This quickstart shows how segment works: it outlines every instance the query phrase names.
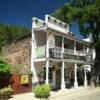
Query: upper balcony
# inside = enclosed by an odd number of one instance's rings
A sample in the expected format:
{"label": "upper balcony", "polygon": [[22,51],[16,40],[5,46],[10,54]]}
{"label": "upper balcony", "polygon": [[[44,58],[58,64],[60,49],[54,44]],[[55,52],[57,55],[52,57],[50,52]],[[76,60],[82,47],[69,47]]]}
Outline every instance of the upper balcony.
{"label": "upper balcony", "polygon": [[54,48],[50,48],[49,51],[49,57],[52,58],[57,58],[70,59],[83,60],[85,60],[86,53],[83,51],[76,51],[76,54],[74,50],[64,48],[64,52],[62,52],[62,48],[58,47],[52,47]]}
{"label": "upper balcony", "polygon": [[[64,52],[62,52],[62,48],[61,47],[56,47],[56,46],[55,47],[49,48],[49,58],[57,58],[57,59],[62,59],[62,57],[63,57],[63,59],[76,59],[76,60],[83,60],[84,61],[86,57],[86,53],[84,51],[78,51],[76,52],[76,55],[74,50],[71,50],[71,49],[64,49]],[[36,48],[36,58],[43,58],[43,57],[46,57],[46,46],[44,45],[44,46],[41,46]],[[62,56],[63,55],[63,56]]]}
{"label": "upper balcony", "polygon": [[[53,58],[66,59],[80,59],[84,60],[83,59],[86,55],[83,43],[82,43],[77,39],[74,37],[74,34],[69,32],[69,28],[68,25],[61,21],[56,19],[56,18],[46,15],[45,20],[46,21],[39,20],[41,19],[33,18],[32,29],[32,37],[34,41],[35,46],[34,47],[36,52],[36,56],[33,58],[45,58],[46,56],[46,54],[48,54],[46,50],[48,49],[49,54],[49,58]],[[62,48],[62,42],[63,44],[63,51]],[[46,46],[48,43],[48,47]]]}

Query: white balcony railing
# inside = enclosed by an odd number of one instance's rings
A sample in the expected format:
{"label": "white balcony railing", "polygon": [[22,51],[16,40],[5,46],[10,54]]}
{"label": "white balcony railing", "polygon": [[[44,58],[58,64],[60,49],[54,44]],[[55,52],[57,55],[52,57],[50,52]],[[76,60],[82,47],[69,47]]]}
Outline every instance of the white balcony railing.
{"label": "white balcony railing", "polygon": [[64,49],[64,53],[67,54],[72,54],[73,55],[74,54],[74,50],[68,49]]}
{"label": "white balcony railing", "polygon": [[85,50],[83,50],[78,51],[77,49],[76,54],[77,55],[82,56],[86,56],[86,52],[83,51]]}
{"label": "white balcony railing", "polygon": [[[60,47],[55,46],[51,48],[49,48],[49,57],[52,58],[62,58],[62,56],[63,54],[64,58],[69,58],[67,57],[72,58],[74,58],[72,59],[76,58],[77,55],[78,60],[79,59],[81,58],[78,58],[78,56],[83,56],[83,58],[86,54],[83,49],[83,51],[76,51],[76,55],[75,57],[75,55],[74,50],[64,48],[64,53],[62,54],[62,48]],[[36,48],[36,56],[37,58],[46,57],[46,45],[42,46],[40,46]],[[71,57],[71,55],[72,55],[72,56]]]}
{"label": "white balcony railing", "polygon": [[55,47],[49,49],[49,53],[50,57],[61,58],[62,56],[62,48],[60,47],[55,46]]}
{"label": "white balcony railing", "polygon": [[[49,49],[50,58],[51,57],[62,58],[62,48],[60,47],[55,47],[57,46],[54,47]],[[64,58],[66,54],[66,56],[70,55],[83,56],[87,55],[86,54],[83,49],[83,51],[76,51],[76,55],[74,52],[74,50],[64,48],[64,54],[63,52]]]}

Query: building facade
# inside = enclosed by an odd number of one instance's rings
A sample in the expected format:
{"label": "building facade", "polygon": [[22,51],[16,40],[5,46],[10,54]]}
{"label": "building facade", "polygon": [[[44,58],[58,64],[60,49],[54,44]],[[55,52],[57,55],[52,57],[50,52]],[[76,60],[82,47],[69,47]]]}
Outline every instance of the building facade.
{"label": "building facade", "polygon": [[[32,36],[31,59],[31,69],[33,72],[33,85],[37,84],[38,83],[43,83],[50,84],[53,88],[62,89],[73,87],[77,88],[80,85],[88,86],[88,78],[87,71],[91,70],[90,69],[91,64],[90,61],[92,57],[92,52],[89,48],[89,46],[87,45],[81,40],[75,37],[75,34],[69,31],[69,25],[49,15],[46,15],[44,21],[34,17],[33,19],[32,17]],[[89,52],[91,51],[91,53]]]}
{"label": "building facade", "polygon": [[15,74],[28,74],[31,68],[31,33],[29,33],[27,34],[13,42],[13,43],[8,44],[2,47],[2,55],[5,62],[11,65],[12,69],[12,73]]}

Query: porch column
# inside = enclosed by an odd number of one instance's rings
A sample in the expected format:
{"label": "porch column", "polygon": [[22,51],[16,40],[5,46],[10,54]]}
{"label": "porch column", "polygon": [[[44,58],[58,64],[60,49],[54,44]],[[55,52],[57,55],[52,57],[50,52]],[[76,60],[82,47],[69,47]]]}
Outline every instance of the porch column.
{"label": "porch column", "polygon": [[[65,63],[62,61],[62,62],[61,75],[61,89],[64,89],[65,87],[65,80],[64,73],[64,69]],[[63,58],[64,50],[64,36],[62,39],[62,60],[65,58]]]}
{"label": "porch column", "polygon": [[78,87],[77,76],[77,63],[75,63],[74,74],[74,88],[77,88]]}
{"label": "porch column", "polygon": [[86,67],[86,63],[84,66],[84,85],[86,88],[87,84],[87,78]]}
{"label": "porch column", "polygon": [[49,84],[49,60],[47,60],[46,63],[46,81],[45,79],[46,84]]}
{"label": "porch column", "polygon": [[35,67],[36,67],[34,64],[34,58],[36,57],[35,53],[36,55],[35,47],[36,49],[36,43],[34,33],[35,35],[33,28],[33,21],[32,24],[32,33],[31,46],[31,70],[33,74],[32,80],[32,84],[34,87],[34,84],[38,82],[38,78]]}
{"label": "porch column", "polygon": [[63,60],[64,56],[63,58],[64,51],[64,37],[62,37],[62,49],[61,54]]}
{"label": "porch column", "polygon": [[49,84],[49,58],[48,60],[49,56],[49,41],[48,37],[49,33],[47,31],[47,34],[46,39],[47,37],[46,42],[46,84]]}
{"label": "porch column", "polygon": [[77,52],[76,49],[76,41],[74,41],[74,52],[75,56]]}
{"label": "porch column", "polygon": [[62,62],[62,66],[61,73],[61,89],[65,89],[65,83],[64,72],[64,68],[65,64],[66,63]]}

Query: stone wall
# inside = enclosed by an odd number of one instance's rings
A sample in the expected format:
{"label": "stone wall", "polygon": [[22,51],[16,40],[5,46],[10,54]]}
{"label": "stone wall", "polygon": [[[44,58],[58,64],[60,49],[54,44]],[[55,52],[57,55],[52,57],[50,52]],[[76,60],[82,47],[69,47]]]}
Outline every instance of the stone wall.
{"label": "stone wall", "polygon": [[2,49],[4,60],[12,66],[12,72],[15,73],[19,73],[19,72],[24,74],[28,72],[30,70],[31,66],[31,35],[29,35],[25,37],[18,40],[15,40],[17,41],[3,47]]}

